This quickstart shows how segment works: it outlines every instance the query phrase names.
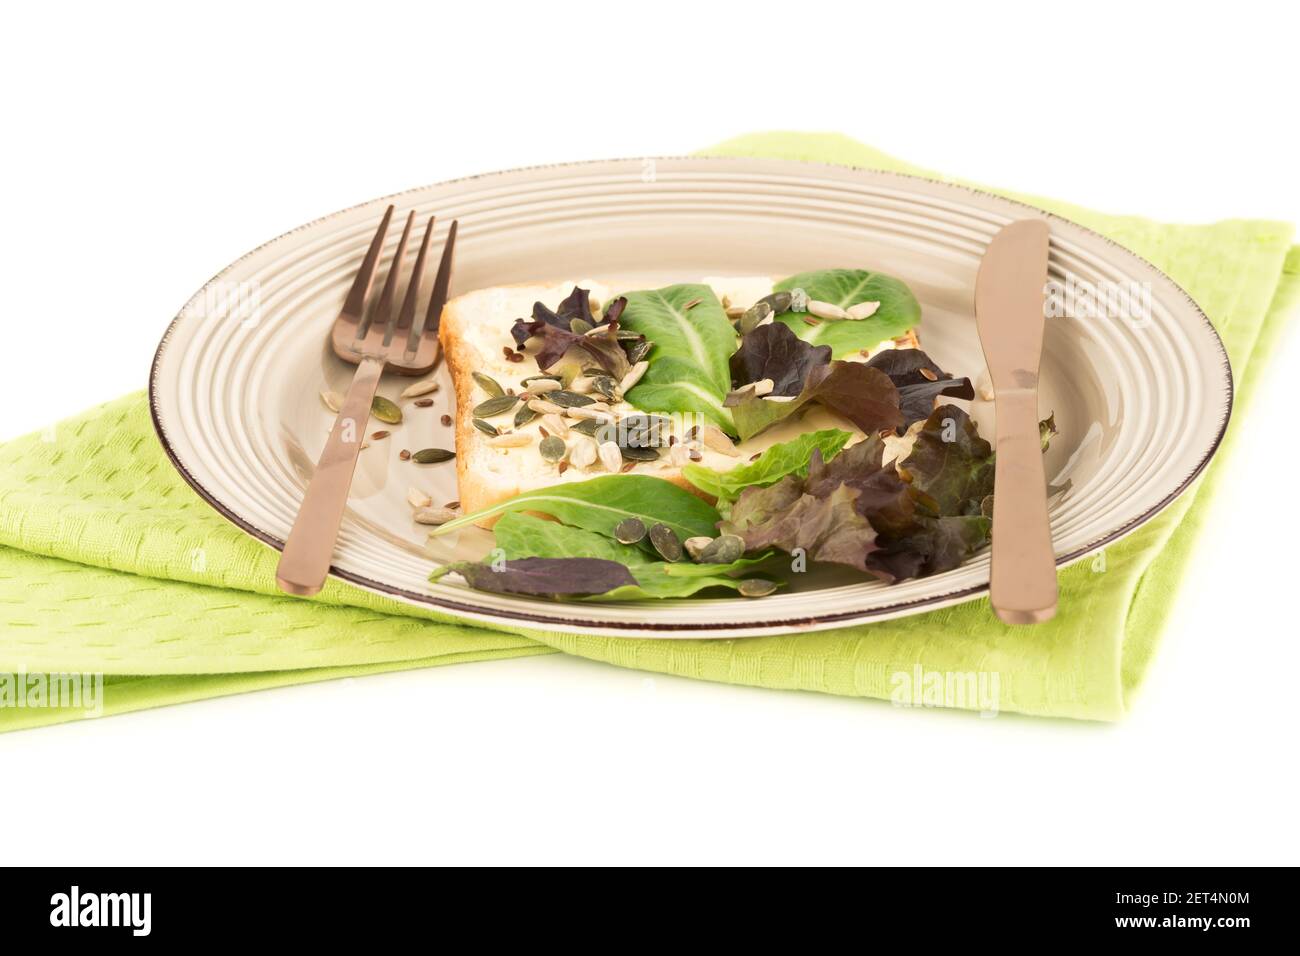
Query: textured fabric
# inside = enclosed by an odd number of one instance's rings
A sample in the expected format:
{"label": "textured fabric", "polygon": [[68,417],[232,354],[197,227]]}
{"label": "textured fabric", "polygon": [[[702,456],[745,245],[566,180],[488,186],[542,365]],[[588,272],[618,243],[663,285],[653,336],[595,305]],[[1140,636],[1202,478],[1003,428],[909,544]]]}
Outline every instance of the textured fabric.
{"label": "textured fabric", "polygon": [[[896,673],[998,673],[999,710],[1103,720],[1122,716],[1155,650],[1165,616],[1204,518],[1223,454],[1195,487],[1157,518],[1095,560],[1082,562],[1061,572],[1061,609],[1055,621],[1027,630],[999,625],[984,600],[911,618],[820,633],[717,641],[634,640],[485,629],[391,601],[333,580],[312,600],[284,597],[274,588],[275,553],[239,532],[202,503],[172,470],[152,433],[144,395],[132,395],[0,448],[0,674],[75,672],[105,673],[102,713],[108,714],[249,690],[380,671],[562,651],[627,667],[726,682],[888,699]],[[1236,220],[1205,226],[1169,226],[1137,218],[1105,215],[1044,199],[1021,196],[1110,236],[1151,261],[1186,288],[1220,329],[1232,360],[1239,402],[1224,450],[1228,453],[1273,342],[1300,306],[1300,248],[1292,249],[1290,224]],[[908,172],[915,168],[841,136],[781,133],[740,137],[708,153],[802,159]],[[0,706],[0,731],[77,718],[82,710]]]}

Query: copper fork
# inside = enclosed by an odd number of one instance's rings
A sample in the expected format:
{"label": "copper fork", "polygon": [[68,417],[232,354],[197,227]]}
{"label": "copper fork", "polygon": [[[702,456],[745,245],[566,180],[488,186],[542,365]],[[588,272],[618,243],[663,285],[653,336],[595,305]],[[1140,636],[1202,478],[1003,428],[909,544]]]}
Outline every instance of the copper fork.
{"label": "copper fork", "polygon": [[357,368],[307,490],[277,567],[277,584],[283,591],[297,595],[312,595],[320,592],[329,571],[355,468],[382,373],[387,370],[414,377],[432,371],[439,357],[437,330],[448,290],[457,223],[451,222],[424,320],[416,325],[417,300],[435,219],[429,218],[400,309],[395,309],[396,289],[416,213],[410,211],[377,302],[368,311],[366,305],[394,207],[388,206],[329,336],[334,353]]}

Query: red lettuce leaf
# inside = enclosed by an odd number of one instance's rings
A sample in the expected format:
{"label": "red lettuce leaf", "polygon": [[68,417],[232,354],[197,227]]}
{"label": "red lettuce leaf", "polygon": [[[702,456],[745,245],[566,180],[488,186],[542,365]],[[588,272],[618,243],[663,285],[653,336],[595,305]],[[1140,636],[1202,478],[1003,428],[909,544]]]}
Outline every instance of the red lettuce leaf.
{"label": "red lettuce leaf", "polygon": [[812,368],[829,364],[832,351],[829,346],[814,346],[798,337],[785,324],[771,323],[754,329],[744,336],[740,346],[731,359],[731,372],[736,385],[741,386],[766,379],[772,380],[774,385],[771,395],[793,397],[799,395]]}
{"label": "red lettuce leaf", "polygon": [[994,459],[992,446],[980,436],[974,423],[965,412],[955,406],[945,404],[934,410],[918,432],[910,453],[899,465],[899,471],[917,493],[924,495],[926,504],[935,514],[945,516],[978,515],[983,498],[993,493],[994,477]]}
{"label": "red lettuce leaf", "polygon": [[823,498],[803,492],[803,481],[795,476],[788,476],[772,486],[747,488],[733,505],[728,520],[719,525],[723,531],[741,536],[748,551],[776,548],[788,552],[802,550],[809,560],[847,565],[861,571],[873,573],[866,559],[875,548],[876,532],[856,508],[859,490],[841,484]]}
{"label": "red lettuce leaf", "polygon": [[751,394],[726,402],[731,409],[738,433],[743,441],[773,424],[788,417],[810,402],[818,402],[846,418],[862,431],[870,434],[886,429],[895,429],[903,421],[898,406],[898,392],[887,375],[862,363],[835,361],[825,365],[811,365],[800,393],[792,398],[760,398]]}
{"label": "red lettuce leaf", "polygon": [[457,562],[444,566],[439,575],[451,572],[459,573],[473,588],[492,592],[542,596],[581,595],[599,595],[622,586],[637,584],[636,579],[624,564],[611,560],[579,557],[557,558],[526,557],[493,563]]}
{"label": "red lettuce leaf", "polygon": [[[539,301],[534,304],[532,320],[516,319],[510,334],[521,348],[531,337],[542,340],[534,356],[539,367],[543,372],[552,369],[573,350],[581,351],[584,365],[593,362],[616,379],[621,379],[630,368],[626,352],[618,338],[618,320],[626,304],[626,299],[620,297],[608,305],[600,322],[593,322],[589,290],[577,288],[553,311]],[[593,325],[594,331],[588,334],[575,333],[570,325],[575,318]]]}
{"label": "red lettuce leaf", "polygon": [[905,429],[915,422],[926,419],[933,409],[935,399],[942,396],[971,401],[976,396],[969,378],[956,378],[939,367],[921,349],[892,349],[883,351],[872,357],[866,364],[887,374],[898,390],[900,410],[904,419],[899,428]]}

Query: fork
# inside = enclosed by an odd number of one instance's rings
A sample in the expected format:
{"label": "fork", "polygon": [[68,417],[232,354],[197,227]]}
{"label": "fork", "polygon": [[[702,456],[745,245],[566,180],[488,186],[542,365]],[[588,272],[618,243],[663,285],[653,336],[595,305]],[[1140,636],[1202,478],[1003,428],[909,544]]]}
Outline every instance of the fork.
{"label": "fork", "polygon": [[416,214],[409,213],[377,302],[368,312],[366,305],[394,207],[390,205],[386,210],[329,336],[334,353],[357,368],[311,479],[277,567],[277,584],[286,593],[308,596],[320,592],[330,569],[333,552],[376,392],[384,369],[410,376],[424,375],[434,369],[440,354],[437,331],[448,290],[457,223],[451,222],[423,323],[415,323],[420,284],[436,218],[429,218],[400,310],[395,310],[396,288]]}

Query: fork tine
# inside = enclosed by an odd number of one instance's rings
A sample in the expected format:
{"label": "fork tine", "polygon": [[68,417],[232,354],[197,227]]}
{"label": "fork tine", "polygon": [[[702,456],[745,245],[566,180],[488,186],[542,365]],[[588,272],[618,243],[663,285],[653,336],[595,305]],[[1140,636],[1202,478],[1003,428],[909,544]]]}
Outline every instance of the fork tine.
{"label": "fork tine", "polygon": [[[431,216],[427,223],[410,280],[408,284],[396,325],[396,333],[411,329],[415,314],[419,290],[436,217]],[[408,350],[412,350],[411,340],[419,341],[412,334],[408,339]]]}
{"label": "fork tine", "polygon": [[395,207],[390,204],[387,208],[363,260],[346,299],[343,309],[344,313],[359,320],[363,317],[365,301],[369,293],[376,267],[391,218]]}
{"label": "fork tine", "polygon": [[442,311],[447,299],[455,244],[458,228],[458,220],[453,220],[448,231],[421,334],[425,336],[436,333],[439,327]]}
{"label": "fork tine", "polygon": [[390,339],[395,316],[393,306],[397,281],[402,269],[406,247],[414,220],[413,209],[408,215],[400,238],[389,267],[379,299],[371,313],[365,334],[367,338],[375,328],[377,321],[383,323],[384,334],[383,339],[386,344]]}

